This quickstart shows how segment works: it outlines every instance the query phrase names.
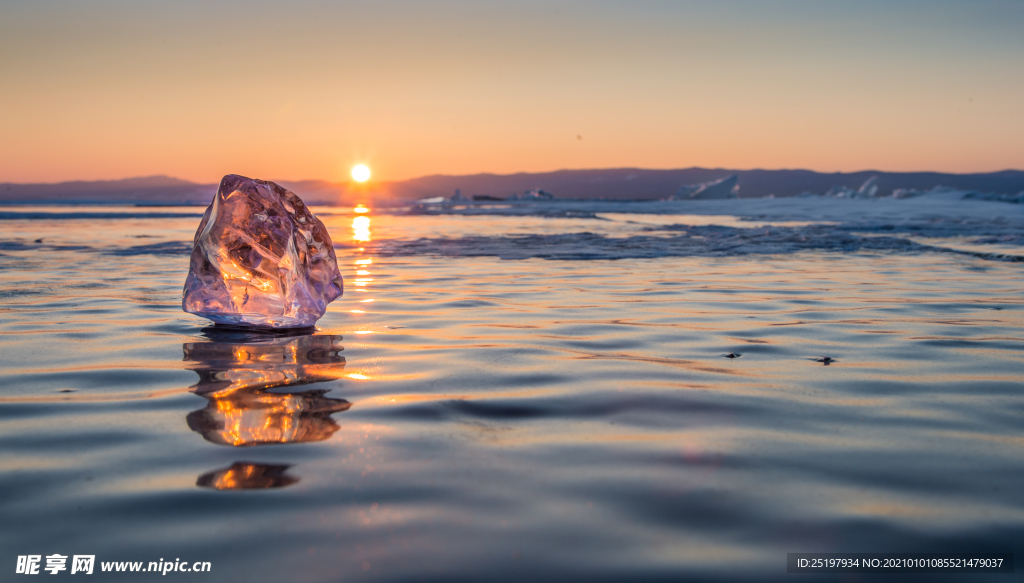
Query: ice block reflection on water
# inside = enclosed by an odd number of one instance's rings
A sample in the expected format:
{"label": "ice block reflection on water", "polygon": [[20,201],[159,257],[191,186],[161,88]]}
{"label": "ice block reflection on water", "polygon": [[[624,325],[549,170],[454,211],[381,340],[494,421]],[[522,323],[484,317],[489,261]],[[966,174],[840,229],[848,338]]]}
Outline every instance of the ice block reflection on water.
{"label": "ice block reflection on water", "polygon": [[303,385],[342,378],[345,366],[340,335],[316,335],[280,336],[207,329],[211,342],[184,343],[184,359],[199,376],[199,382],[193,387],[196,394],[208,400],[206,407],[192,412],[187,417],[188,426],[212,443],[236,447],[326,440],[340,428],[330,415],[349,409],[351,405],[345,400],[326,397],[326,388],[292,392],[271,391],[269,389]]}
{"label": "ice block reflection on water", "polygon": [[264,489],[285,487],[298,482],[299,478],[289,475],[286,471],[292,466],[286,465],[249,463],[245,462],[237,462],[226,468],[204,474],[197,479],[196,485],[221,490],[237,490]]}

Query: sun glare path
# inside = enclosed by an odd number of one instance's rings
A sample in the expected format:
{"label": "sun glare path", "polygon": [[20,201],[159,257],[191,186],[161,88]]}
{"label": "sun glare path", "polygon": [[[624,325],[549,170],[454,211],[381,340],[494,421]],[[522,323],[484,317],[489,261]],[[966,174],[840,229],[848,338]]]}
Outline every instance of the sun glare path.
{"label": "sun glare path", "polygon": [[369,229],[370,225],[370,218],[366,216],[361,215],[354,217],[352,222],[353,236],[353,240],[359,242],[367,242],[371,240],[371,234]]}
{"label": "sun glare path", "polygon": [[[369,210],[364,204],[360,203],[352,210],[356,213],[352,221],[352,232],[353,240],[357,242],[371,242],[371,235],[370,231],[371,219],[367,214]],[[354,258],[355,276],[353,283],[355,291],[367,292],[375,278],[367,277],[371,275],[370,267],[373,263],[372,258],[358,255]],[[350,312],[354,317],[367,312],[360,309],[351,309]],[[373,331],[363,330],[354,332],[358,334],[371,334]],[[374,299],[365,299],[360,302],[372,302]],[[358,248],[361,253],[365,252],[365,247]],[[367,377],[352,377],[356,378],[369,378]]]}

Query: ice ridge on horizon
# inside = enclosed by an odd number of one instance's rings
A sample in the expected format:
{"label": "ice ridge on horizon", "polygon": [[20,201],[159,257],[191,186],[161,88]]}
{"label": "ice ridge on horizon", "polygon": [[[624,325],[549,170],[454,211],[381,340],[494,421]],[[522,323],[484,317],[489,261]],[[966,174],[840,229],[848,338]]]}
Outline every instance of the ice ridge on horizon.
{"label": "ice ridge on horizon", "polygon": [[597,260],[632,259],[687,256],[722,257],[749,255],[777,255],[808,251],[821,251],[850,253],[865,250],[905,253],[938,252],[973,256],[984,259],[1017,262],[1024,261],[1024,255],[997,251],[970,251],[949,247],[919,243],[902,236],[854,233],[848,229],[829,226],[742,228],[712,225],[706,226],[672,225],[664,228],[652,228],[651,231],[675,232],[671,236],[642,234],[625,237],[609,237],[589,232],[542,235],[474,236],[455,238],[423,238],[415,240],[388,240],[377,242],[370,252],[383,256],[432,255],[461,257],[480,256],[494,256],[509,260],[537,258],[557,260]]}

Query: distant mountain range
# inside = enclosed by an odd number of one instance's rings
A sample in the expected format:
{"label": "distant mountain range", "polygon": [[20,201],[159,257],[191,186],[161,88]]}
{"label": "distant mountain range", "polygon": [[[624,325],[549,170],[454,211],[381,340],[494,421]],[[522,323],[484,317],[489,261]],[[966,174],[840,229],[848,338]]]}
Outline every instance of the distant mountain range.
{"label": "distant mountain range", "polygon": [[57,183],[38,183],[34,184],[14,183],[0,183],[0,203],[133,203],[178,204],[197,203],[208,204],[216,190],[216,185],[204,185],[165,176],[153,176],[109,181],[77,181]]}
{"label": "distant mountain range", "polygon": [[[837,187],[856,188],[874,176],[880,197],[899,189],[927,190],[939,186],[985,193],[1012,194],[1024,191],[1024,171],[1012,170],[991,173],[957,174],[930,172],[901,173],[868,171],[849,173],[822,173],[806,170],[739,170],[696,168],[662,170],[622,169],[566,170],[544,173],[449,175],[432,175],[409,180],[378,183],[369,186],[316,180],[278,182],[297,193],[309,204],[347,204],[361,200],[389,199],[396,202],[451,195],[458,189],[464,197],[481,196],[500,198],[537,189],[552,193],[559,198],[637,200],[656,200],[672,197],[684,187],[737,175],[740,198],[785,197],[809,193],[822,194]],[[46,184],[0,183],[0,204],[65,203],[113,203],[155,205],[208,204],[216,191],[217,184],[199,184],[164,176],[152,176],[111,181],[80,181]]]}

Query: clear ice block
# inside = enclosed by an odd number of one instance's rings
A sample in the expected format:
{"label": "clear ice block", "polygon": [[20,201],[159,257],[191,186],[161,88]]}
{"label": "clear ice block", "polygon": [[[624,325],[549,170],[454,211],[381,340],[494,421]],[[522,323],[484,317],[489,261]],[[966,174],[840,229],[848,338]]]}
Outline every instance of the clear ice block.
{"label": "clear ice block", "polygon": [[189,271],[184,287],[182,303],[183,310],[209,319],[218,324],[263,328],[300,328],[313,326],[324,314],[329,303],[343,294],[343,285],[331,239],[323,223],[312,214],[298,196],[274,183],[228,174],[222,180],[215,198],[206,211],[195,236]]}

